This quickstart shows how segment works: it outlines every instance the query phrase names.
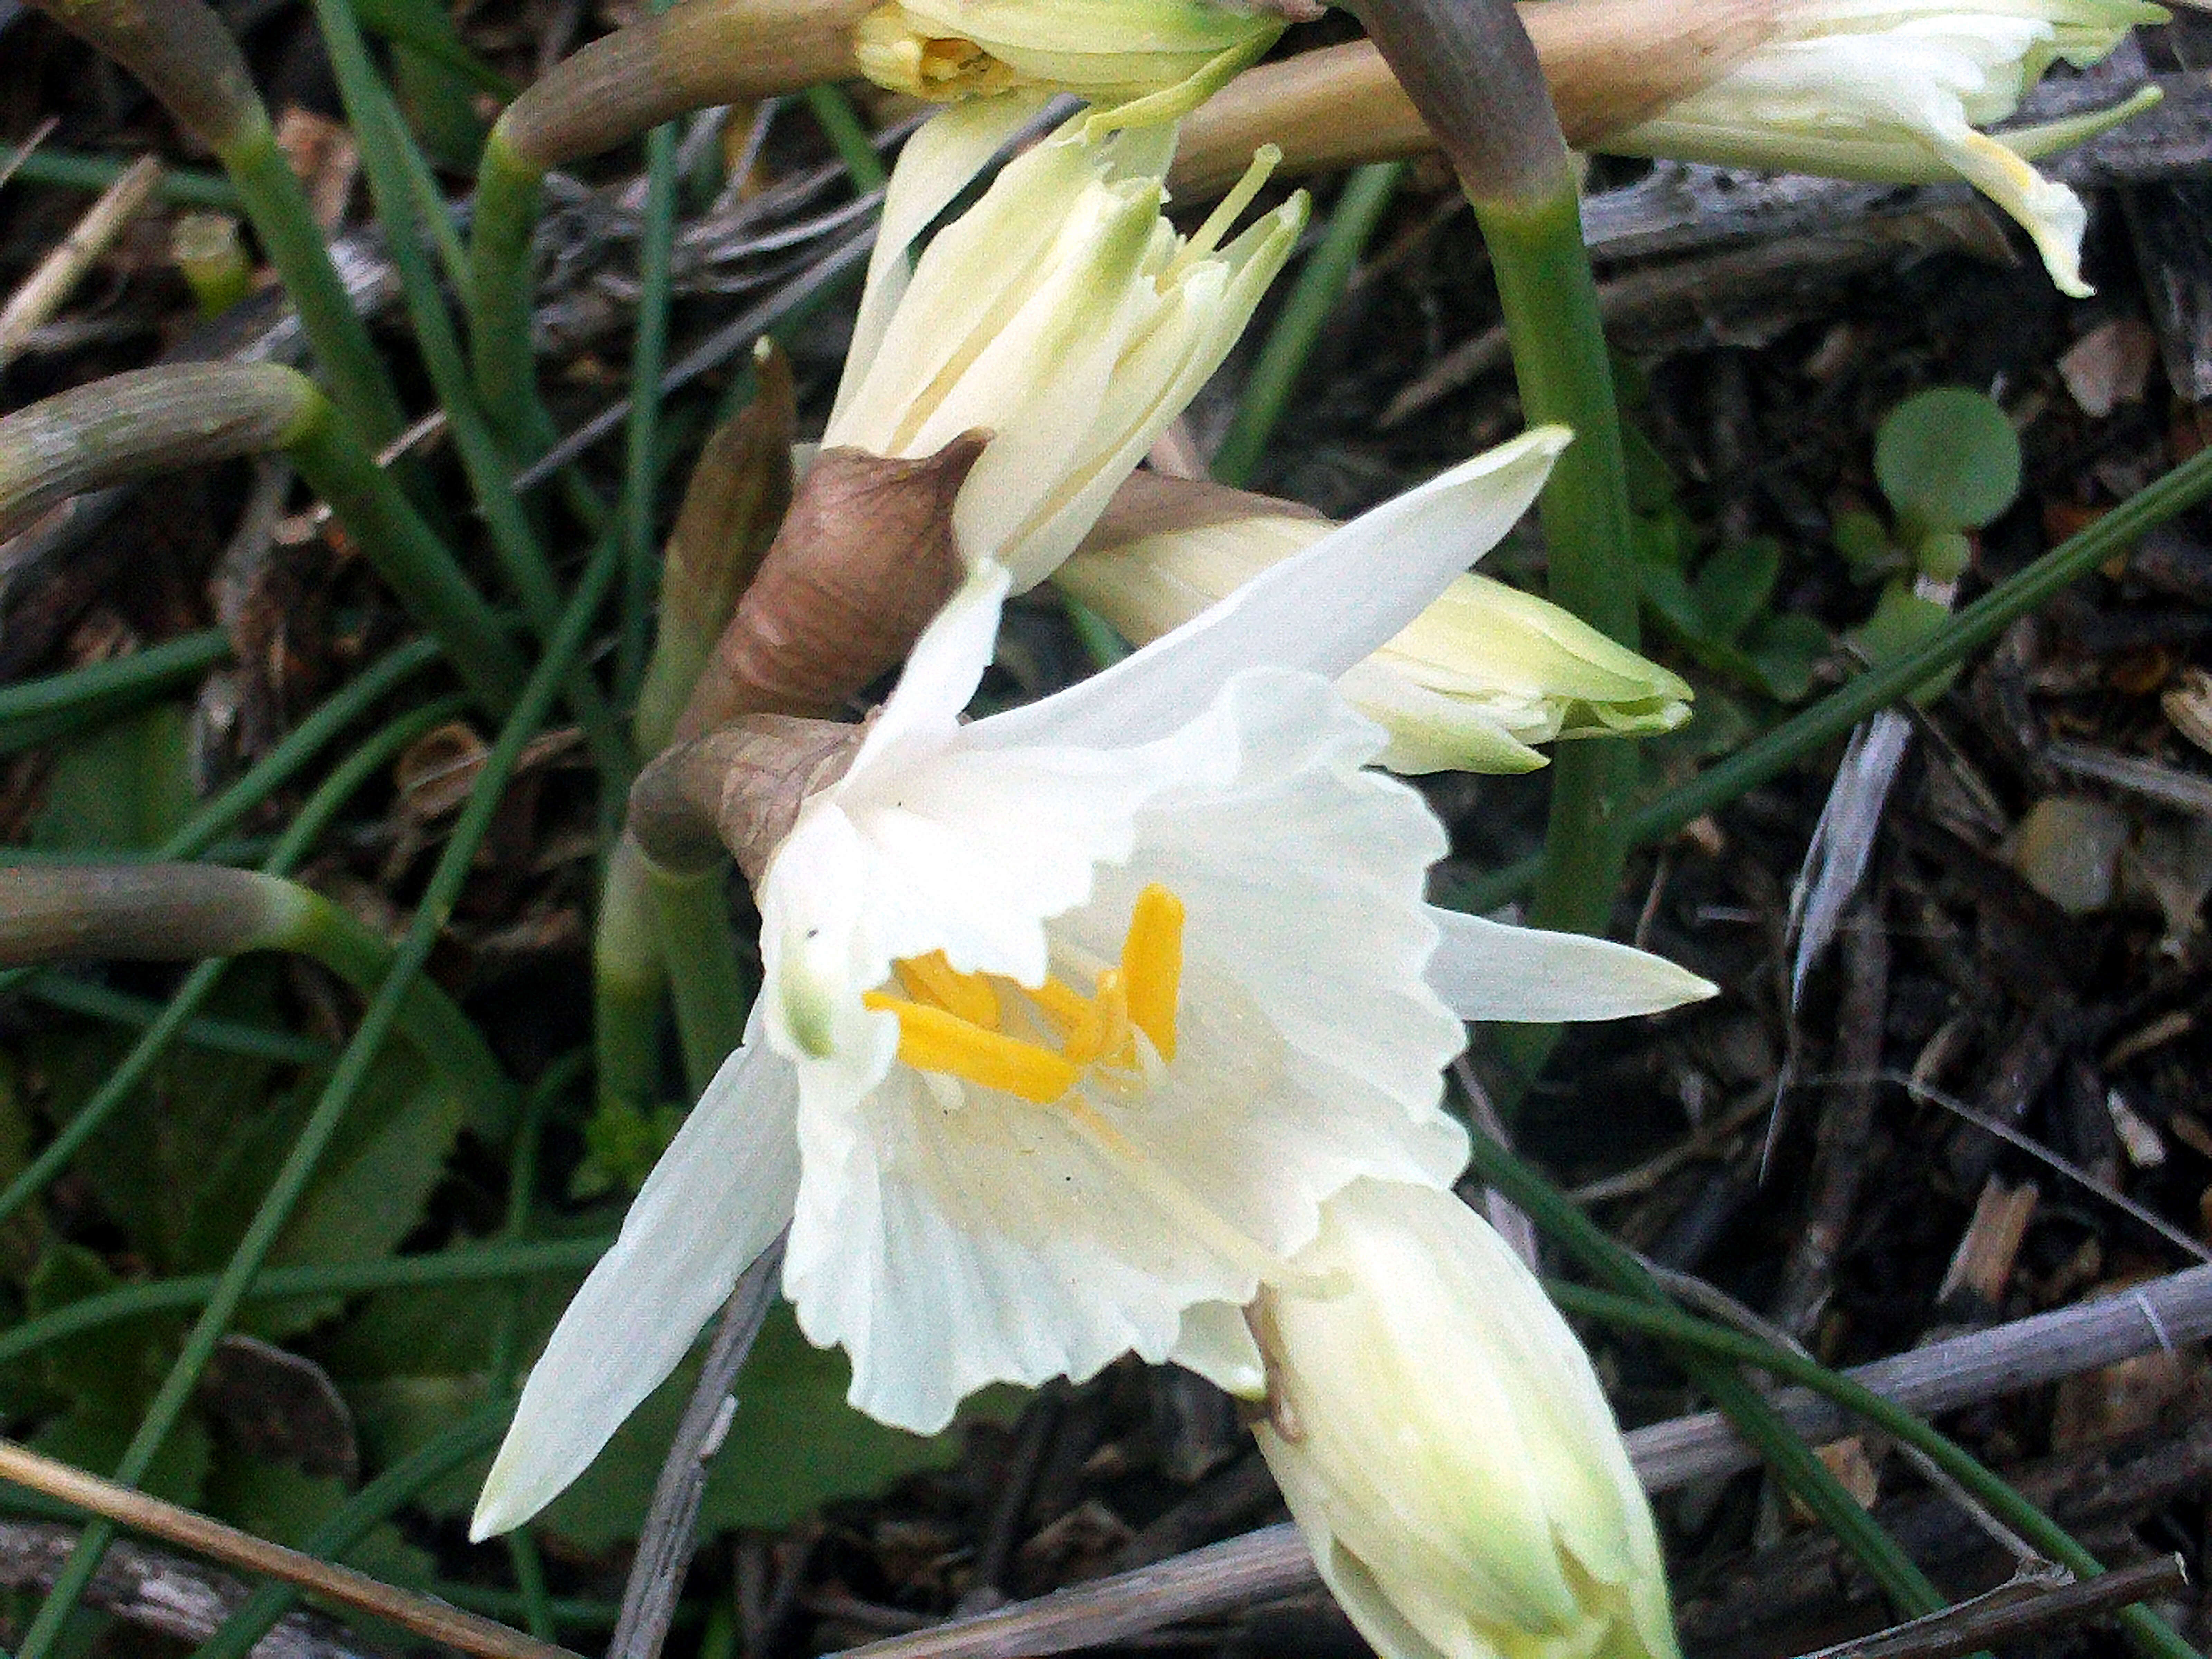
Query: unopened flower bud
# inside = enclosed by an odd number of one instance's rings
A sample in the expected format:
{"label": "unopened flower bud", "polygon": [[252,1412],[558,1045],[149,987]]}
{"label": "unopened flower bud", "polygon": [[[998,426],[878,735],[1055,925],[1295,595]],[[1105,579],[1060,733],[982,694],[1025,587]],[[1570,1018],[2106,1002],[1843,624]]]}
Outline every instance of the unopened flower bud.
{"label": "unopened flower bud", "polygon": [[1324,1203],[1319,1235],[1293,1264],[1327,1287],[1314,1295],[1269,1289],[1249,1316],[1268,1370],[1269,1414],[1256,1428],[1260,1445],[1331,1592],[1382,1659],[1504,1659],[1509,1656],[1589,1656],[1592,1659],[1671,1659],[1677,1651],[1651,1514],[1589,1361],[1527,1267],[1486,1223],[1449,1191],[1362,1178]]}
{"label": "unopened flower bud", "polygon": [[[1488,578],[1463,574],[1389,644],[1339,678],[1343,695],[1391,736],[1379,763],[1405,775],[1449,769],[1516,773],[1541,767],[1547,760],[1533,745],[1565,738],[1644,734],[1670,730],[1687,720],[1692,689],[1678,676],[1609,639],[1559,606]],[[1138,644],[1159,636],[1329,532],[1330,526],[1278,502],[1139,475],[1082,550],[1057,573],[1058,583]]]}
{"label": "unopened flower bud", "polygon": [[1071,553],[1121,483],[1224,358],[1288,254],[1308,215],[1301,192],[1223,246],[1221,238],[1266,177],[1264,157],[1198,231],[1186,240],[1163,217],[1164,178],[1176,141],[1171,125],[1088,136],[1079,118],[1008,165],[978,203],[933,240],[908,275],[904,249],[987,157],[996,118],[971,106],[940,115],[911,140],[890,185],[884,226],[824,442],[895,458],[930,454],[964,431],[994,434],[957,500],[952,526],[963,559],[1006,564],[1018,590],[1038,582]]}
{"label": "unopened flower bud", "polygon": [[1284,15],[1265,7],[1201,0],[888,0],[862,18],[854,33],[854,54],[862,72],[885,88],[942,102],[1026,88],[1065,92],[1115,108],[1111,118],[1117,125],[1172,119],[1189,111],[1265,51],[1285,26]]}
{"label": "unopened flower bud", "polygon": [[1977,130],[2008,118],[2055,61],[2085,68],[2108,55],[2133,26],[2165,21],[2164,9],[2134,0],[1780,0],[1766,40],[1713,83],[1668,107],[1655,118],[1601,140],[1607,151],[1903,183],[1962,179],[1986,194],[2027,230],[2061,291],[2077,297],[2089,293],[2079,270],[2086,210],[2073,190],[2036,172],[2033,160],[2086,138],[2156,100],[2154,90],[2094,114],[1990,136]]}

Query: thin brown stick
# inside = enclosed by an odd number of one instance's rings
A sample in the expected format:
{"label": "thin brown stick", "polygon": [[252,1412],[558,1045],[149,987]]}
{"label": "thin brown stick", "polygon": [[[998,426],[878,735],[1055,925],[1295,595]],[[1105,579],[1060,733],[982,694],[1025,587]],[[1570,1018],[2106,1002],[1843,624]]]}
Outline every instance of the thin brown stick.
{"label": "thin brown stick", "polygon": [[[1035,1601],[848,1650],[842,1659],[1026,1659],[1123,1639],[1177,1621],[1224,1612],[1316,1584],[1317,1573],[1297,1528],[1286,1523],[1252,1532],[1145,1569],[1091,1582]],[[2177,1273],[2111,1298],[2071,1307],[1917,1350],[1845,1373],[1859,1382],[1913,1410],[1929,1415],[2140,1354],[2212,1337],[2212,1266]],[[1753,1466],[1758,1455],[1719,1413],[1706,1413],[1635,1431],[1626,1437],[1630,1459],[1646,1489],[1656,1493]],[[1850,1419],[1841,1409],[1798,1388],[1770,1397],[1790,1426],[1815,1443],[1835,1437]]]}
{"label": "thin brown stick", "polygon": [[2130,1604],[2179,1590],[2189,1582],[2180,1556],[2171,1555],[2080,1581],[2051,1582],[2024,1575],[1978,1596],[1918,1620],[1805,1656],[1803,1659],[1957,1659],[1987,1647],[2074,1627]]}
{"label": "thin brown stick", "polygon": [[143,156],[116,179],[76,223],[63,241],[51,251],[17,289],[0,313],[0,367],[22,352],[32,333],[52,319],[85,276],[151,198],[161,171],[157,157]]}
{"label": "thin brown stick", "polygon": [[272,1578],[485,1659],[579,1659],[571,1650],[540,1641],[488,1620],[279,1545],[43,1455],[8,1440],[0,1440],[0,1478],[71,1504],[126,1527],[249,1573]]}

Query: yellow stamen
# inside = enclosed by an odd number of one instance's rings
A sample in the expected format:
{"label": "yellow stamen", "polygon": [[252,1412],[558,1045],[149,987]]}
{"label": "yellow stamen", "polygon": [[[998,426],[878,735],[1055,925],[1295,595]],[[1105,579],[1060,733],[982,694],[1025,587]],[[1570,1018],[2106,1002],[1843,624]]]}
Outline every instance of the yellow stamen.
{"label": "yellow stamen", "polygon": [[1021,988],[1060,1031],[1063,1050],[1072,1060],[1083,1064],[1096,1057],[1103,1046],[1103,1025],[1097,1005],[1056,976],[1049,976],[1040,988]]}
{"label": "yellow stamen", "polygon": [[985,1029],[943,1009],[872,992],[864,994],[863,1003],[872,1010],[893,1013],[898,1019],[900,1036],[897,1056],[901,1062],[917,1070],[951,1074],[1037,1104],[1050,1104],[1069,1093],[1080,1078],[1079,1066],[1040,1046]]}
{"label": "yellow stamen", "polygon": [[922,957],[900,960],[894,964],[896,974],[910,998],[917,1003],[936,1006],[971,1024],[993,1031],[1001,1028],[1001,1008],[997,993],[981,975],[956,971],[940,950]]}
{"label": "yellow stamen", "polygon": [[1182,962],[1182,934],[1187,909],[1181,900],[1164,885],[1156,883],[1147,885],[1137,897],[1121,956],[1121,970],[1127,987],[1128,1018],[1146,1034],[1164,1060],[1173,1060],[1176,1051],[1176,1023]]}

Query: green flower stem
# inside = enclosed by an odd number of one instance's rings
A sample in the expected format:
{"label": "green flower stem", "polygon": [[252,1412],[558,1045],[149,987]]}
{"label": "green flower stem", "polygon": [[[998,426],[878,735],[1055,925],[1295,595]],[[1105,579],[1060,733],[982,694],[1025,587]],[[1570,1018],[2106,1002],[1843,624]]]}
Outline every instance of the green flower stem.
{"label": "green flower stem", "polygon": [[886,187],[889,174],[874,145],[873,140],[842,87],[826,82],[809,87],[805,94],[810,111],[838,153],[858,192],[864,194]]}
{"label": "green flower stem", "polygon": [[335,269],[299,180],[277,145],[264,112],[258,123],[217,152],[237,194],[239,206],[251,222],[301,318],[303,330],[329,383],[331,396],[367,447],[379,450],[399,435],[404,423],[401,406],[380,357]]}
{"label": "green flower stem", "polygon": [[544,171],[519,154],[495,125],[479,161],[469,251],[468,313],[475,387],[483,410],[506,439],[513,462],[525,465],[551,447],[554,428],[537,395],[532,334],[532,234],[540,210]]}
{"label": "green flower stem", "polygon": [[[596,552],[542,660],[486,759],[478,780],[429,880],[410,929],[386,976],[261,1204],[118,1465],[115,1479],[133,1486],[143,1479],[193,1395],[210,1356],[306,1190],[418,978],[488,833],[526,744],[542,726],[556,691],[581,656],[591,625],[618,565],[619,543],[610,538]],[[87,1527],[23,1639],[17,1659],[47,1659],[116,1533],[113,1524],[97,1521]]]}
{"label": "green flower stem", "polygon": [[727,895],[728,866],[723,862],[704,874],[685,876],[647,866],[647,882],[653,904],[659,940],[675,1007],[687,1083],[695,1101],[702,1093],[723,1062],[741,1043],[753,993],[739,965]]}
{"label": "green flower stem", "polygon": [[[227,959],[212,959],[196,965],[163,1012],[66,1126],[0,1194],[0,1222],[13,1215],[52,1182],[144,1079],[162,1054],[212,994],[227,966]],[[351,796],[416,738],[458,711],[459,702],[448,699],[403,717],[350,753],[304,805],[264,867],[271,875],[294,868]],[[468,1028],[468,1045],[484,1054],[475,1070],[498,1074],[473,1027]]]}
{"label": "green flower stem", "polygon": [[[659,469],[660,381],[665,361],[677,187],[675,126],[663,124],[646,137],[647,188],[639,243],[639,298],[630,370],[630,408],[626,430],[625,483],[622,504],[626,563],[622,629],[618,638],[614,681],[617,702],[632,707],[645,672],[652,605],[657,586],[657,543],[654,532]],[[656,15],[666,10],[671,0],[650,0],[648,10]]]}
{"label": "green flower stem", "polygon": [[[2136,539],[2212,495],[2212,449],[2192,457],[1958,611],[1918,647],[1855,678],[1692,781],[1627,815],[1621,824],[1624,842],[1639,846],[1663,840],[1699,817],[1735,800],[1849,732],[1865,718],[1905,696],[1917,685],[1960,663],[1966,655],[2094,569],[2125,552]],[[1443,901],[1466,910],[1486,911],[1527,892],[1538,873],[1532,859],[1466,885]]]}
{"label": "green flower stem", "polygon": [[319,413],[290,443],[287,452],[295,465],[417,622],[439,642],[472,696],[485,712],[499,718],[510,710],[525,677],[524,661],[495,615],[445,545],[386,472],[338,421]]}
{"label": "green flower stem", "polygon": [[[301,1541],[302,1551],[328,1559],[336,1559],[430,1486],[494,1448],[504,1432],[511,1408],[503,1399],[491,1402],[418,1448],[362,1487]],[[260,1638],[300,1601],[301,1593],[289,1585],[271,1583],[261,1585],[198,1651],[198,1659],[245,1659]]]}
{"label": "green flower stem", "polygon": [[597,1099],[601,1111],[626,1109],[644,1114],[656,1103],[659,1068],[659,1009],[668,977],[657,934],[658,922],[647,865],[634,840],[625,834],[617,837],[604,882],[594,940],[594,1031]]}
{"label": "green flower stem", "polygon": [[472,169],[485,135],[485,125],[475,111],[475,94],[480,88],[504,98],[513,91],[484,85],[486,74],[495,82],[502,79],[476,61],[461,40],[443,0],[373,0],[362,10],[363,22],[391,42],[394,78],[401,105],[426,148],[445,165]]}
{"label": "green flower stem", "polygon": [[[1647,1301],[1567,1284],[1547,1283],[1547,1291],[1561,1308],[1728,1360],[1749,1365],[1806,1386],[1925,1455],[2001,1521],[2049,1558],[2085,1578],[2107,1571],[2089,1551],[2004,1480],[1957,1443],[1907,1410],[1819,1362],[1748,1335]],[[2136,1605],[2120,1615],[2140,1651],[2164,1659],[2197,1659],[2194,1650],[2149,1608]]]}
{"label": "green flower stem", "polygon": [[[420,349],[498,558],[541,638],[556,629],[561,599],[539,543],[514,491],[509,459],[476,404],[464,357],[436,281],[415,234],[422,216],[405,151],[413,144],[372,64],[350,0],[316,0],[315,12],[349,116],[353,125]],[[566,691],[602,773],[618,788],[630,771],[629,746],[595,681],[580,668]]]}
{"label": "green flower stem", "polygon": [[[0,175],[26,183],[90,192],[104,191],[133,163],[131,160],[43,146],[34,150],[0,143]],[[155,188],[155,198],[168,204],[238,213],[243,209],[237,190],[224,176],[201,171],[166,167]]]}
{"label": "green flower stem", "polygon": [[[1730,1364],[1698,1349],[1674,1343],[1668,1347],[1674,1362],[1764,1456],[1778,1478],[1864,1566],[1903,1618],[1919,1617],[1948,1605],[1947,1600],[1821,1463],[1811,1449]],[[1471,1136],[1472,1170],[1483,1181],[1499,1190],[1611,1290],[1644,1305],[1670,1306],[1656,1283],[1637,1261],[1588,1219],[1571,1200],[1498,1142],[1478,1131]]]}
{"label": "green flower stem", "polygon": [[0,757],[60,737],[81,726],[113,717],[197,681],[230,659],[233,651],[228,634],[217,628],[184,635],[124,657],[0,689]]}
{"label": "green flower stem", "polygon": [[1242,488],[1249,483],[1325,324],[1341,300],[1358,260],[1387,208],[1406,169],[1403,162],[1382,162],[1354,168],[1342,186],[1321,244],[1309,255],[1247,377],[1237,412],[1212,461],[1214,479]]}
{"label": "green flower stem", "polygon": [[[424,1255],[339,1264],[276,1267],[258,1276],[246,1295],[252,1301],[313,1300],[386,1290],[529,1279],[586,1273],[613,1242],[611,1236],[522,1243],[488,1243]],[[220,1285],[220,1274],[210,1273],[152,1280],[82,1299],[0,1332],[0,1364],[9,1364],[71,1337],[132,1319],[205,1306]]]}

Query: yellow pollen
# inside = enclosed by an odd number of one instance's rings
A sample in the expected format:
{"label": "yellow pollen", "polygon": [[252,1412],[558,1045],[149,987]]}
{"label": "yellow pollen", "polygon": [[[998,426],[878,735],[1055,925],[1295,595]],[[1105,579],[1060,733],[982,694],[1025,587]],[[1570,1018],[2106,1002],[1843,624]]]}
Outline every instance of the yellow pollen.
{"label": "yellow pollen", "polygon": [[1097,1006],[1056,976],[1048,976],[1042,986],[1024,992],[1060,1031],[1063,1053],[1082,1065],[1095,1058],[1103,1048],[1103,1024]]}
{"label": "yellow pollen", "polygon": [[1128,1018],[1149,1038],[1163,1060],[1173,1060],[1176,1048],[1176,1024],[1182,963],[1182,934],[1187,909],[1181,900],[1163,884],[1148,884],[1136,900],[1121,955],[1121,969],[1127,988]]}
{"label": "yellow pollen", "polygon": [[918,1003],[936,1006],[969,1023],[994,1031],[1000,1029],[1001,1011],[998,994],[982,975],[956,971],[940,950],[922,957],[901,960],[893,965],[897,977],[910,999]]}
{"label": "yellow pollen", "polygon": [[1068,1093],[1080,1079],[1079,1066],[1041,1046],[987,1030],[944,1009],[871,992],[863,996],[864,1004],[872,1010],[895,1014],[899,1023],[898,1060],[917,1070],[948,1073],[1037,1104],[1050,1104]]}

